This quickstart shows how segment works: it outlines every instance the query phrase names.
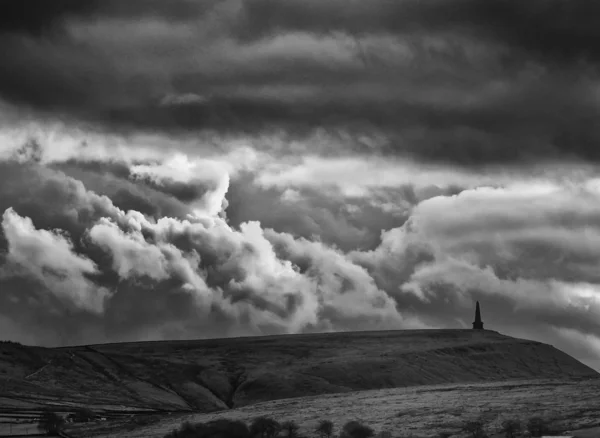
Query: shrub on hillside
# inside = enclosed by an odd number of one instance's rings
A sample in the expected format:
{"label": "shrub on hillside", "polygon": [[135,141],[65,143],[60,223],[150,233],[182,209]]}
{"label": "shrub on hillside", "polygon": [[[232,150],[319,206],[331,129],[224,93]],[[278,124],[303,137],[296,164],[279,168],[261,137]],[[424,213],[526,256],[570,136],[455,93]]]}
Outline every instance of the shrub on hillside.
{"label": "shrub on hillside", "polygon": [[64,418],[58,414],[48,409],[43,411],[40,417],[39,422],[39,428],[44,431],[48,434],[56,434],[63,429],[65,422]]}
{"label": "shrub on hillside", "polygon": [[95,415],[93,411],[88,408],[81,408],[77,410],[76,410],[72,416],[74,422],[89,422],[94,420],[95,419]]}
{"label": "shrub on hillside", "polygon": [[299,430],[299,426],[293,421],[286,421],[281,424],[281,430],[286,438],[298,438],[299,434],[298,432]]}
{"label": "shrub on hillside", "polygon": [[245,422],[236,420],[221,419],[215,420],[205,424],[205,426],[203,438],[250,438],[251,436],[250,430]]}
{"label": "shrub on hillside", "polygon": [[[245,422],[223,419],[216,420],[206,423],[196,423],[184,422],[179,429],[174,430],[164,436],[164,438],[280,438],[300,438],[299,427],[294,421],[286,421],[280,424],[276,420],[262,416],[253,420],[249,428]],[[344,426],[340,434],[340,438],[373,438],[375,434],[372,428],[357,421],[349,421]],[[321,438],[333,438],[334,424],[328,420],[321,420],[314,432]],[[391,433],[382,431],[377,438],[391,438]]]}
{"label": "shrub on hillside", "polygon": [[521,430],[521,422],[517,419],[507,419],[502,422],[502,431],[506,438],[515,438],[520,434]]}
{"label": "shrub on hillside", "polygon": [[549,432],[548,428],[547,423],[543,418],[539,417],[533,417],[528,420],[527,426],[527,430],[531,435],[533,437],[540,437],[544,435],[544,433]]}
{"label": "shrub on hillside", "polygon": [[333,434],[334,426],[333,422],[329,420],[321,420],[315,430],[316,434],[321,438],[331,438]]}
{"label": "shrub on hillside", "polygon": [[281,425],[275,420],[264,416],[254,419],[250,427],[250,432],[253,437],[262,438],[275,438],[278,434],[281,429]]}
{"label": "shrub on hillside", "polygon": [[364,425],[357,421],[348,421],[343,427],[339,438],[370,438],[375,435],[374,430],[368,426]]}
{"label": "shrub on hillside", "polygon": [[163,438],[251,438],[250,430],[244,422],[224,419],[220,419],[205,423],[199,423],[193,424],[189,422],[185,422],[180,428],[169,433]]}
{"label": "shrub on hillside", "polygon": [[482,421],[478,420],[469,421],[464,424],[463,429],[466,433],[468,433],[471,438],[487,438],[487,434],[485,433]]}

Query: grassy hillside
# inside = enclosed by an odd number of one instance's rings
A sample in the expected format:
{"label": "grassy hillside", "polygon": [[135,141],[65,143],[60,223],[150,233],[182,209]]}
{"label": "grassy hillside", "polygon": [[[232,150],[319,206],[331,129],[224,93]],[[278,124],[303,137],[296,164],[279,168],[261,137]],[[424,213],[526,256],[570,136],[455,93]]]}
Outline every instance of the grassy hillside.
{"label": "grassy hillside", "polygon": [[597,378],[597,373],[554,347],[536,342],[512,338],[492,331],[450,330],[419,330],[413,331],[365,332],[262,337],[193,341],[126,343],[49,349],[0,343],[0,405],[3,409],[34,410],[49,404],[68,410],[70,406],[89,405],[99,411],[114,412],[149,410],[209,412],[278,399],[365,390],[456,383],[504,381],[514,379]]}

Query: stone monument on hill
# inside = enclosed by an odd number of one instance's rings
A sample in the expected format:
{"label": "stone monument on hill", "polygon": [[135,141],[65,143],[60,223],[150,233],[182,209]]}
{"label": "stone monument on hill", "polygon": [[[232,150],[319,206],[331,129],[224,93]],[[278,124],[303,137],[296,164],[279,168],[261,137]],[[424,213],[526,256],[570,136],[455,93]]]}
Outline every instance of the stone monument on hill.
{"label": "stone monument on hill", "polygon": [[478,300],[476,303],[475,320],[473,323],[473,329],[476,330],[483,330],[483,323],[481,319],[480,306]]}

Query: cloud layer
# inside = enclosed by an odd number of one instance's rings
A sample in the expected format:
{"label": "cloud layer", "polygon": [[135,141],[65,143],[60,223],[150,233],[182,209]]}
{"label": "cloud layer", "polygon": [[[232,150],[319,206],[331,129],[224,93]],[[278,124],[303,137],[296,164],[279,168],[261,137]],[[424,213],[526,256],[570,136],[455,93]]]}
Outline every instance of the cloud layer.
{"label": "cloud layer", "polygon": [[[109,197],[87,190],[82,183],[58,169],[65,164],[7,161],[2,164],[6,183],[1,198],[5,209],[2,223],[5,238],[3,296],[15,306],[23,306],[18,314],[42,312],[27,299],[55,301],[56,324],[59,327],[63,316],[67,319],[81,316],[81,323],[93,325],[82,333],[93,331],[96,340],[134,339],[149,324],[155,337],[178,337],[257,333],[288,333],[314,330],[395,327],[407,322],[414,324],[412,317],[404,317],[392,298],[376,285],[368,270],[349,261],[344,253],[320,242],[312,242],[289,233],[263,229],[259,221],[242,222],[233,229],[228,223],[221,208],[215,210],[215,205],[224,205],[224,189],[218,183],[224,179],[218,172],[211,174],[215,161],[199,160],[193,166],[198,166],[206,178],[186,178],[184,172],[178,172],[189,192],[201,192],[200,200],[209,198],[211,202],[203,203],[191,198],[184,211],[174,210],[171,217],[118,208]],[[160,169],[174,165],[171,159],[162,164],[134,165],[127,177],[108,176],[111,166],[98,166],[98,173],[105,172],[103,180],[92,178],[98,190],[115,193],[115,184],[127,190],[132,183],[142,187],[149,183],[144,194],[161,199],[177,179],[163,175],[149,181],[139,175],[161,175]],[[20,293],[22,282],[36,282],[36,288]],[[75,164],[72,160],[67,167],[71,170],[79,165],[90,173],[90,163]],[[27,331],[15,319],[15,336]],[[83,342],[78,333],[70,333],[69,342]],[[95,317],[83,323],[84,313]],[[124,208],[130,199],[122,198]],[[176,198],[180,190],[169,196]]]}
{"label": "cloud layer", "polygon": [[178,1],[165,4],[152,0],[139,0],[128,6],[114,0],[85,2],[60,1],[41,6],[42,1],[3,1],[0,28],[0,48],[6,55],[6,64],[0,71],[0,96],[23,112],[32,111],[39,117],[66,118],[75,123],[93,123],[98,129],[195,133],[209,130],[224,133],[262,134],[285,131],[288,135],[307,137],[319,129],[352,137],[337,154],[350,148],[429,161],[469,165],[576,158],[599,161],[596,143],[600,137],[595,121],[598,116],[598,5],[592,0],[563,1],[473,0],[396,1],[382,0],[341,2],[337,0],[280,2],[271,0]]}
{"label": "cloud layer", "polygon": [[[79,157],[47,160],[34,158],[54,155],[51,144],[26,153],[28,147],[15,146],[1,164],[0,205],[2,212],[2,291],[4,331],[15,339],[49,345],[141,339],[191,338],[234,335],[391,328],[469,327],[474,299],[483,301],[484,319],[491,329],[550,342],[590,359],[596,354],[599,274],[595,273],[600,257],[596,242],[600,237],[600,184],[592,176],[566,168],[532,172],[517,179],[501,174],[484,176],[434,168],[429,175],[439,178],[437,186],[418,179],[411,184],[369,179],[367,169],[349,185],[342,179],[315,181],[316,170],[304,175],[308,160],[284,161],[262,157],[255,165],[233,166],[231,157],[258,157],[246,149],[203,158],[181,153],[143,161],[85,159],[86,146],[79,148]],[[272,169],[285,169],[291,179]],[[493,186],[481,178],[502,182]]]}

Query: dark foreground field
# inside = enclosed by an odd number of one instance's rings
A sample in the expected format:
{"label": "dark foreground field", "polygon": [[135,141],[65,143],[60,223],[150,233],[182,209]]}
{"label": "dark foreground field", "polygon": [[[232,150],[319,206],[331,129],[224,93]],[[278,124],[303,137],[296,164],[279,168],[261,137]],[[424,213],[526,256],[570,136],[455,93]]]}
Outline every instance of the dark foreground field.
{"label": "dark foreground field", "polygon": [[[235,408],[258,409],[256,403],[317,395],[316,400],[331,400],[323,395],[338,394],[339,400],[354,400],[361,391],[422,387],[434,385],[455,385],[531,380],[571,382],[598,378],[598,373],[551,346],[537,342],[512,338],[492,331],[452,330],[420,330],[416,331],[365,332],[190,341],[128,343],[48,349],[8,343],[0,343],[0,414],[9,417],[33,418],[39,410],[49,406],[63,412],[69,412],[78,406],[87,406],[109,419],[102,427],[114,420],[133,425],[170,414],[228,412]],[[373,405],[388,403],[385,395],[376,397]],[[304,401],[281,401],[276,403],[309,403]],[[134,418],[131,414],[147,414]]]}

